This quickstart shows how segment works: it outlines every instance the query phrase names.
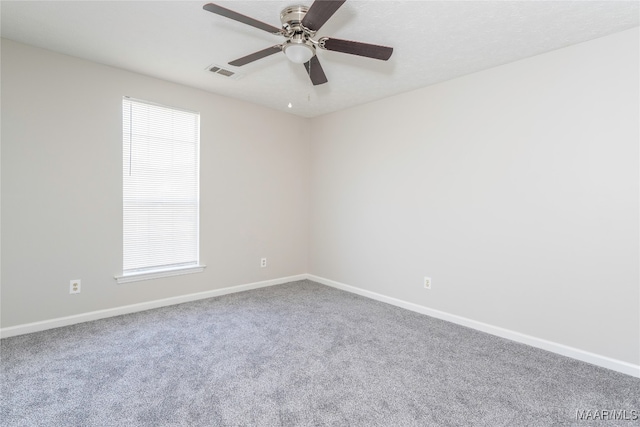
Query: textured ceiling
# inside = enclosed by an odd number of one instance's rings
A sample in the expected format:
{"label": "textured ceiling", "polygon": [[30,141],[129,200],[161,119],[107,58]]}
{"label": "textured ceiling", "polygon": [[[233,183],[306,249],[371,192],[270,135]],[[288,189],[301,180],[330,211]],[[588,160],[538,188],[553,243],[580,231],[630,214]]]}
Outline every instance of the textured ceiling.
{"label": "textured ceiling", "polygon": [[[252,102],[306,117],[312,117],[360,104],[617,32],[639,25],[639,5],[637,1],[364,1],[348,0],[320,30],[317,36],[329,36],[395,47],[391,59],[386,62],[328,51],[319,51],[318,55],[329,81],[326,85],[312,87],[303,65],[290,63],[283,54],[279,53],[239,68],[226,65],[231,60],[281,42],[282,38],[202,10],[206,1],[4,1],[0,3],[2,37],[24,43]],[[220,5],[278,27],[280,10],[292,4],[311,4],[312,0],[286,1],[215,1]],[[240,79],[230,79],[205,70],[214,63],[241,73]]]}

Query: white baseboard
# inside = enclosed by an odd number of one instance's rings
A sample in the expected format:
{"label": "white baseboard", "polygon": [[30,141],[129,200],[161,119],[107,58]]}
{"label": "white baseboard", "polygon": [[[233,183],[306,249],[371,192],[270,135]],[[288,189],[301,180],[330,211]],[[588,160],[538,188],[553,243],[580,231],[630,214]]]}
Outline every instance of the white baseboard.
{"label": "white baseboard", "polygon": [[140,303],[63,317],[37,322],[8,327],[0,329],[0,338],[4,338],[66,326],[126,314],[203,299],[239,292],[276,285],[306,279],[308,275],[302,274],[300,275],[292,276],[217,289]]}
{"label": "white baseboard", "polygon": [[379,301],[460,325],[531,346],[619,372],[635,377],[640,378],[640,365],[636,365],[550,341],[517,332],[437,310],[359,288],[310,274],[306,277],[312,281]]}
{"label": "white baseboard", "polygon": [[66,326],[126,314],[239,292],[307,279],[322,284],[416,312],[464,326],[497,336],[589,363],[629,375],[640,378],[640,366],[528,335],[426,307],[331,280],[309,274],[302,274],[292,276],[240,285],[135,304],[31,323],[4,328],[0,328],[0,338],[4,338]]}

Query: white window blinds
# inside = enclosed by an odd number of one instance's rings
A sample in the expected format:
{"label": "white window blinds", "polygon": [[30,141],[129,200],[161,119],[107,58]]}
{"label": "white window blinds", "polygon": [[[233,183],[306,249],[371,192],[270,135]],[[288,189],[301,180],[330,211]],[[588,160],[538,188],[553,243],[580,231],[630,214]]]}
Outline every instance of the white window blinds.
{"label": "white window blinds", "polygon": [[198,265],[199,193],[199,114],[175,109],[125,97],[123,103],[123,274],[127,275],[185,268]]}

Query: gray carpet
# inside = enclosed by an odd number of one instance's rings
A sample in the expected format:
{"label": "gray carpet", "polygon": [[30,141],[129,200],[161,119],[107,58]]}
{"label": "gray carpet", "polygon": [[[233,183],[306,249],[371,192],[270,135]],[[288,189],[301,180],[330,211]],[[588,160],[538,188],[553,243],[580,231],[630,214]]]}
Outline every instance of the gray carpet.
{"label": "gray carpet", "polygon": [[576,411],[625,410],[627,419],[640,412],[640,379],[638,379],[307,281],[301,281],[1,340],[1,425],[6,426],[466,426],[546,426],[639,425],[637,420],[576,420]]}

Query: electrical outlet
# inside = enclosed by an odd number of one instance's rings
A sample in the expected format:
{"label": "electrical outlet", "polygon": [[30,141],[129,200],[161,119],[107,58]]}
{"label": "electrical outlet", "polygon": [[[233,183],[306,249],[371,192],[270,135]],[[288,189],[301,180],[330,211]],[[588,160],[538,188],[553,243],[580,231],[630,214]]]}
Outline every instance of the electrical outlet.
{"label": "electrical outlet", "polygon": [[267,258],[261,258],[261,260],[260,264],[261,268],[263,268],[267,267]]}
{"label": "electrical outlet", "polygon": [[427,289],[431,289],[431,283],[432,281],[430,277],[426,277],[425,275],[424,280],[424,288]]}
{"label": "electrical outlet", "polygon": [[81,292],[81,280],[71,280],[70,282],[70,286],[69,293],[72,294],[76,294]]}

